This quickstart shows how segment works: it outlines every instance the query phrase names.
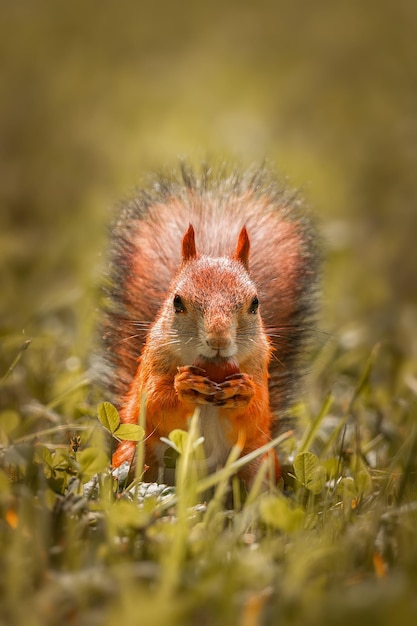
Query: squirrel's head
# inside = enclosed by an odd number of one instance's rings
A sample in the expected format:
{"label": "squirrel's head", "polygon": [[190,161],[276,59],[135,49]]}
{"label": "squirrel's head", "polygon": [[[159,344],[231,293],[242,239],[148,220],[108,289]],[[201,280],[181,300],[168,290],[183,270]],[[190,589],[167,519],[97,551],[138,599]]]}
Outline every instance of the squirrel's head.
{"label": "squirrel's head", "polygon": [[230,256],[213,257],[197,253],[194,229],[191,224],[182,239],[182,263],[179,271],[173,282],[170,299],[165,305],[170,309],[171,329],[175,333],[181,361],[184,365],[194,363],[196,359],[205,359],[213,361],[235,359],[239,364],[252,355],[256,346],[268,344],[263,331],[256,286],[248,274],[250,243],[248,233],[244,226],[240,232],[235,250]]}

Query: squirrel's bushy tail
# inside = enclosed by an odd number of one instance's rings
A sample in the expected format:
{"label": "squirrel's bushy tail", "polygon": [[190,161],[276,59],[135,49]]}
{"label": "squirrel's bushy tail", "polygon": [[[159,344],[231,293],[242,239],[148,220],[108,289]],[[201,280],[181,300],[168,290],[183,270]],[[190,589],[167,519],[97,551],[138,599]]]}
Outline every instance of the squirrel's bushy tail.
{"label": "squirrel's bushy tail", "polygon": [[111,234],[110,269],[107,287],[106,308],[102,330],[103,356],[100,377],[118,408],[130,386],[147,333],[167,295],[170,283],[180,264],[181,240],[190,223],[194,226],[199,252],[213,256],[226,256],[233,252],[240,229],[246,224],[250,240],[250,273],[257,286],[263,322],[274,348],[270,369],[270,398],[272,409],[279,412],[285,409],[292,395],[299,368],[299,354],[311,327],[317,281],[318,257],[315,231],[298,195],[280,185],[266,169],[227,172],[225,167],[214,170],[205,166],[199,174],[183,166],[178,176],[162,176],[155,178],[149,188],[137,192],[122,207]]}

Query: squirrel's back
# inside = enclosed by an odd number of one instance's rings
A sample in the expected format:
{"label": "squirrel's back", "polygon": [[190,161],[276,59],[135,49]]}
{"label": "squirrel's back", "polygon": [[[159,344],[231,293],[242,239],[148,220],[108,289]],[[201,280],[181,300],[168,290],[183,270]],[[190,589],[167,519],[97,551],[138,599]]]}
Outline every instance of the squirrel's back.
{"label": "squirrel's back", "polygon": [[200,253],[215,257],[232,255],[240,231],[245,225],[250,239],[250,275],[257,288],[263,324],[273,346],[269,385],[271,410],[282,411],[288,405],[297,377],[299,353],[311,326],[317,275],[317,253],[314,230],[296,193],[286,190],[264,170],[227,173],[206,168],[198,175],[183,166],[179,177],[157,177],[148,189],[139,191],[123,205],[119,216],[112,229],[111,244],[111,265],[107,304],[103,331],[105,368],[103,376],[117,408],[125,396],[134,377],[149,326],[156,318],[181,263],[180,242],[190,223],[193,225]]}

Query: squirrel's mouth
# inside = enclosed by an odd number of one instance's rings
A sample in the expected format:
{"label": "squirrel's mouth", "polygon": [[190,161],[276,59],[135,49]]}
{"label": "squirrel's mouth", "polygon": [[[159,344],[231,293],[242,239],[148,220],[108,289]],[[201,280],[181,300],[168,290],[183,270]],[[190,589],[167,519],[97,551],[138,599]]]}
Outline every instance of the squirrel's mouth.
{"label": "squirrel's mouth", "polygon": [[203,347],[197,358],[206,360],[210,362],[217,362],[221,363],[236,359],[236,355],[237,349],[233,346],[228,346],[226,347],[213,347],[207,348]]}

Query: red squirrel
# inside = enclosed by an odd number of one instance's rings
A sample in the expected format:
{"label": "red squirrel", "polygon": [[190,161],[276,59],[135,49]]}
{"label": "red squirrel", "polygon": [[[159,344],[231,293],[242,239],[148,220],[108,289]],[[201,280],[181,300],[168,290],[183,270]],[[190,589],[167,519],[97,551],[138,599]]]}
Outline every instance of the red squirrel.
{"label": "red squirrel", "polygon": [[[103,330],[108,389],[124,423],[137,423],[141,397],[145,392],[146,408],[145,480],[153,481],[163,477],[163,459],[166,445],[160,441],[176,428],[185,429],[196,407],[200,408],[199,425],[204,447],[208,471],[212,472],[224,464],[232,447],[238,441],[243,444],[242,455],[254,450],[271,440],[273,426],[288,407],[299,371],[299,354],[311,323],[317,274],[317,247],[311,221],[295,195],[281,188],[266,171],[235,173],[228,176],[214,173],[208,168],[198,176],[184,166],[179,178],[156,179],[149,189],[139,192],[124,205],[112,232],[112,241],[109,299]],[[121,441],[112,456],[113,468],[133,460],[136,442]],[[247,465],[239,474],[249,484],[261,463],[259,459]],[[275,455],[276,474],[281,472]]]}

